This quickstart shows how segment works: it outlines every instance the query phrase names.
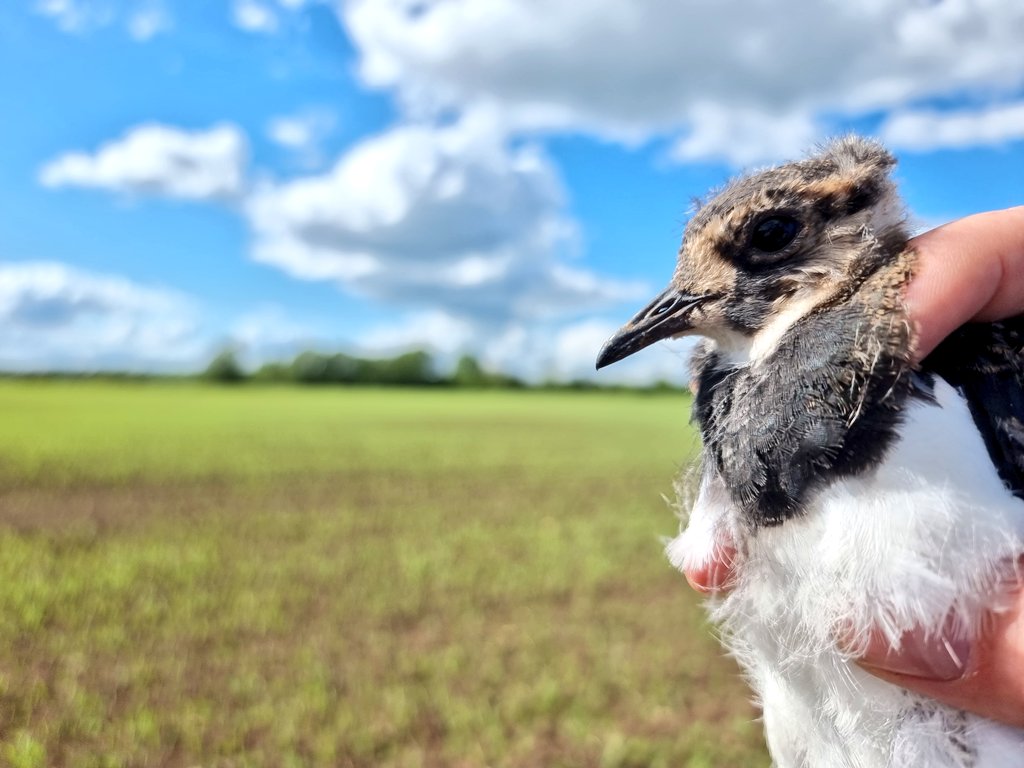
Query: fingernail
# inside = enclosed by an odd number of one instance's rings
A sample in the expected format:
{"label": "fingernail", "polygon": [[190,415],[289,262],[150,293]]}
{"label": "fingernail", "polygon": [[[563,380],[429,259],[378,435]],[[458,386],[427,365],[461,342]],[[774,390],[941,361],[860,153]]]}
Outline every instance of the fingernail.
{"label": "fingernail", "polygon": [[862,666],[888,672],[942,682],[950,682],[960,679],[966,670],[970,655],[970,641],[965,638],[951,638],[931,635],[926,636],[919,632],[911,632],[903,635],[898,650],[894,650],[883,638],[873,638],[863,659],[859,662]]}

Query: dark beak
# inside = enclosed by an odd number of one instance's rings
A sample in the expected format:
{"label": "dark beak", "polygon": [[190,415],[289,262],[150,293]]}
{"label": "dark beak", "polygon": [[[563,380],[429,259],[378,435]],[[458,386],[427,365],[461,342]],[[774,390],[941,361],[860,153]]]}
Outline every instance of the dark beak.
{"label": "dark beak", "polygon": [[596,364],[597,370],[620,360],[658,341],[681,333],[693,327],[690,321],[691,311],[709,297],[692,295],[670,288],[661,294],[635,316],[604,344],[598,356]]}

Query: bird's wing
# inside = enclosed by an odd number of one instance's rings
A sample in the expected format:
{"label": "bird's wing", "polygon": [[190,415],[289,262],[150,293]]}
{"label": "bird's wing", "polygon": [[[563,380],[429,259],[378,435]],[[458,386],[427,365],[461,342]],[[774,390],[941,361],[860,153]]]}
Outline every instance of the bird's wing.
{"label": "bird's wing", "polygon": [[988,324],[969,324],[962,327],[944,341],[923,363],[923,371],[941,376],[959,391],[968,404],[974,421],[983,437],[990,457],[1004,483],[1018,497],[1024,499],[1024,315],[1009,320]]}

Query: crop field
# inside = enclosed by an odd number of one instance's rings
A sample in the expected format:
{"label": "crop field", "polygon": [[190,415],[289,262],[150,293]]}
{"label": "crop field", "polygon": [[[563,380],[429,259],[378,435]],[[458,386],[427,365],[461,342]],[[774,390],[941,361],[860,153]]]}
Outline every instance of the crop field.
{"label": "crop field", "polygon": [[684,395],[212,386],[180,383],[3,382],[0,393],[0,766],[205,766],[481,766],[767,766],[759,722],[734,665],[719,649],[696,598],[663,558],[661,538],[675,535],[679,523],[662,497],[697,448]]}

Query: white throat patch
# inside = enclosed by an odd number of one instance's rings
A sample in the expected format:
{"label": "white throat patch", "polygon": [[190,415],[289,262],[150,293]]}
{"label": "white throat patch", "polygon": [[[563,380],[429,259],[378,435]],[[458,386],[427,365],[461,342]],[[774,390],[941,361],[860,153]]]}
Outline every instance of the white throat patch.
{"label": "white throat patch", "polygon": [[781,339],[790,328],[822,302],[824,297],[820,293],[816,293],[790,303],[788,307],[771,319],[765,326],[752,336],[745,336],[736,332],[729,331],[710,336],[722,358],[732,365],[739,366],[755,365],[770,355],[777,347]]}

